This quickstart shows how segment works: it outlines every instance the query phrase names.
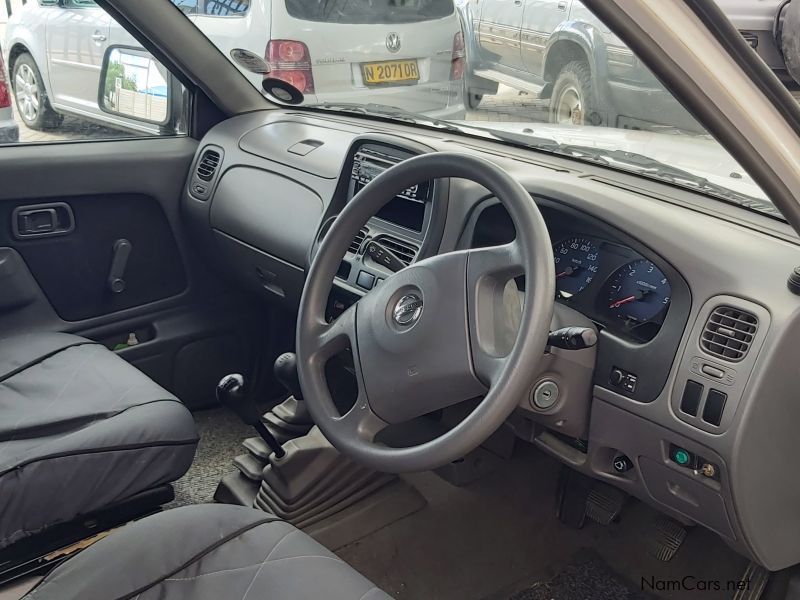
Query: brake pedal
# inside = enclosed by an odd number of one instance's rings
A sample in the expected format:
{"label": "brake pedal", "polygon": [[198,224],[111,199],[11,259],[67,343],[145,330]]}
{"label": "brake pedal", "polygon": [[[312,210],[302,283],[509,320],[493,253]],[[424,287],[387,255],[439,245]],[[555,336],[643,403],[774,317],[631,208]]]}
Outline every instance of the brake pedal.
{"label": "brake pedal", "polygon": [[751,561],[740,579],[740,584],[735,595],[732,600],[759,600],[764,591],[770,576],[770,572],[763,567]]}
{"label": "brake pedal", "polygon": [[687,530],[685,526],[679,522],[662,514],[655,519],[655,525],[653,533],[653,537],[650,542],[650,553],[661,561],[666,562],[670,561],[678,551],[687,534]]}
{"label": "brake pedal", "polygon": [[560,475],[557,493],[557,516],[562,523],[570,527],[579,529],[585,524],[587,500],[593,485],[592,479],[576,471],[564,466]]}
{"label": "brake pedal", "polygon": [[585,512],[587,517],[592,520],[601,525],[608,525],[618,518],[621,512],[625,501],[628,495],[612,486],[597,481],[592,488],[586,500]]}

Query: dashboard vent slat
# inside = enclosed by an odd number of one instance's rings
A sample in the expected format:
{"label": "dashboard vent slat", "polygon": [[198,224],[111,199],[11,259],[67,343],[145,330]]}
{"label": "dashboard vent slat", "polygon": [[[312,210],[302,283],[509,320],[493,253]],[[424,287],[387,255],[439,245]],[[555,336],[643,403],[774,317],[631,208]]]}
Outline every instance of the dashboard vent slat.
{"label": "dashboard vent slat", "polygon": [[367,228],[362,228],[356,235],[348,248],[348,252],[351,253],[356,254],[360,248],[366,237],[368,232]]}
{"label": "dashboard vent slat", "polygon": [[216,172],[220,162],[220,154],[214,150],[208,149],[203,154],[197,166],[197,176],[202,180],[208,182],[212,180]]}
{"label": "dashboard vent slat", "polygon": [[392,252],[407,266],[411,264],[415,259],[419,249],[416,245],[399,239],[392,236],[384,235],[375,240]]}
{"label": "dashboard vent slat", "polygon": [[744,310],[727,306],[718,306],[710,314],[702,333],[700,343],[702,348],[710,355],[732,362],[739,362],[745,357],[750,348],[758,328],[758,318],[753,314]]}

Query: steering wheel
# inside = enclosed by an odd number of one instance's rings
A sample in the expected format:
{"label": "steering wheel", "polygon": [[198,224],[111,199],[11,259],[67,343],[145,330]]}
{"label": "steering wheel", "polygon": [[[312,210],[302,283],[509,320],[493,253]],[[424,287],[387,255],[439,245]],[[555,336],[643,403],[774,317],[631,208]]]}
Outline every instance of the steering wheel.
{"label": "steering wheel", "polygon": [[[342,210],[321,243],[311,265],[300,302],[296,346],[299,379],[309,411],[326,437],[339,451],[358,462],[379,471],[396,473],[434,469],[469,453],[496,431],[527,392],[545,348],[553,311],[555,280],[551,242],[543,217],[528,192],[506,172],[487,160],[461,153],[432,153],[410,158],[390,168],[366,185]],[[449,252],[422,260],[392,275],[328,325],[325,314],[328,297],[343,255],[361,226],[399,192],[415,184],[438,178],[464,178],[484,186],[506,207],[518,234],[512,243],[487,248]],[[374,437],[386,427],[480,396],[484,397],[458,425],[433,440],[412,447],[392,448],[376,442]],[[342,416],[334,405],[324,372],[328,359],[350,347],[359,391],[354,406]],[[521,311],[515,285],[510,293],[512,278],[525,274],[527,291]]]}

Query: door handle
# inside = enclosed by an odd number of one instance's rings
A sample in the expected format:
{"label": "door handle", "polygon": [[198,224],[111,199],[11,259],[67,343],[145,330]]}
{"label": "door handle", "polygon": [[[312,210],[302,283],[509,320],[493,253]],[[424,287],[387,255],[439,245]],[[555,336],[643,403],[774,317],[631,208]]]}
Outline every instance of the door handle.
{"label": "door handle", "polygon": [[70,206],[62,202],[18,207],[12,211],[12,231],[15,239],[23,239],[66,234],[71,233],[75,227],[74,215]]}
{"label": "door handle", "polygon": [[95,42],[103,42],[107,40],[107,36],[104,34],[99,32],[95,32],[91,37]]}
{"label": "door handle", "polygon": [[557,5],[557,9],[560,11],[565,12],[567,8],[567,2],[565,1],[559,1]]}

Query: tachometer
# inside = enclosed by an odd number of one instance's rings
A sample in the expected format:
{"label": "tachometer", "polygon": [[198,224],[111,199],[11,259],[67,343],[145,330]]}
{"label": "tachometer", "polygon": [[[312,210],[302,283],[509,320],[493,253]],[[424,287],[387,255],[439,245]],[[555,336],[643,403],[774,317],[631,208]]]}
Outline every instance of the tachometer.
{"label": "tachometer", "polygon": [[584,238],[574,237],[562,241],[554,246],[554,258],[556,273],[556,288],[560,296],[568,298],[580,292],[590,284],[598,270],[600,256],[598,247],[592,242]]}
{"label": "tachometer", "polygon": [[671,289],[668,280],[661,270],[650,261],[645,259],[641,259],[629,263],[618,269],[611,279],[608,291],[608,308],[611,314],[615,317],[636,323],[644,323],[652,320],[668,307],[670,301]]}

